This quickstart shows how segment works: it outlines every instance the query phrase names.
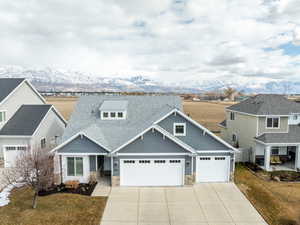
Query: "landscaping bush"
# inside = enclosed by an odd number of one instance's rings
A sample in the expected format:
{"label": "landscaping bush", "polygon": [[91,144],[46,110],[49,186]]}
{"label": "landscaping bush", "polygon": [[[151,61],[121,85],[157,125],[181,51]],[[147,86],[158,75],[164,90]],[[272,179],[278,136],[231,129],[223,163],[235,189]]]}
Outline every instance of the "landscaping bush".
{"label": "landscaping bush", "polygon": [[61,193],[65,193],[78,194],[90,196],[92,193],[97,183],[93,182],[86,184],[81,183],[74,185],[65,185],[67,184],[54,185],[50,188],[46,190],[43,190],[38,193],[40,197],[41,196],[46,196],[52,194]]}

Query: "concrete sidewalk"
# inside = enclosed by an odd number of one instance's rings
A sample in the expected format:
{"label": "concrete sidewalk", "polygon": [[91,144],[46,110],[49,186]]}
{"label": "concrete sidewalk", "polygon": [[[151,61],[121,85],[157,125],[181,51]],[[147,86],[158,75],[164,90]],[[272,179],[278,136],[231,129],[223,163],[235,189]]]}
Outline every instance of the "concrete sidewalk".
{"label": "concrete sidewalk", "polygon": [[127,187],[112,188],[104,214],[100,225],[266,225],[263,219],[260,215],[240,191],[233,183],[216,183],[212,184],[203,184],[192,187],[149,188],[125,188]]}

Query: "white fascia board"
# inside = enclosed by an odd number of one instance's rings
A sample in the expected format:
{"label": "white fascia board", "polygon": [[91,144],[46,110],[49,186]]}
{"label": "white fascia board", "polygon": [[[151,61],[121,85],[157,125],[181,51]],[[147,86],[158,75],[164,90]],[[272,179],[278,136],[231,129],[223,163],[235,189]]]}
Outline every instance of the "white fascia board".
{"label": "white fascia board", "polygon": [[251,116],[258,117],[264,117],[268,116],[273,117],[288,117],[291,115],[271,115],[273,114],[267,115],[255,114],[247,113],[239,111],[237,111],[226,108],[227,111],[232,112],[238,113]]}
{"label": "white fascia board", "polygon": [[46,119],[48,115],[51,111],[51,106],[48,111],[39,124],[33,133],[32,136],[36,136],[35,135],[38,131],[40,127],[43,123],[45,119]]}
{"label": "white fascia board", "polygon": [[55,112],[65,125],[66,127],[67,123],[67,122],[58,110],[52,105],[51,109]]}
{"label": "white fascia board", "polygon": [[107,153],[56,153],[57,155],[68,156],[85,156],[98,155],[105,156],[109,154]]}
{"label": "white fascia board", "polygon": [[29,80],[25,79],[24,82],[26,82],[30,87],[38,96],[44,103],[44,104],[48,104],[47,103],[46,101],[43,97],[35,88],[30,82]]}
{"label": "white fascia board", "polygon": [[214,134],[206,128],[186,115],[182,112],[176,109],[175,109],[178,114],[179,114],[186,119],[192,123],[196,126],[203,130],[218,141],[225,145],[226,146],[230,149],[235,150],[233,151],[238,151],[238,150],[220,138]]}
{"label": "white fascia board", "polygon": [[197,150],[197,153],[210,153],[208,154],[215,153],[228,153],[232,154],[233,152],[234,151],[226,150]]}
{"label": "white fascia board", "polygon": [[84,133],[83,132],[79,132],[77,133],[64,142],[57,146],[53,149],[52,148],[51,152],[54,152],[63,147],[75,139],[79,136],[83,136],[87,138],[104,149],[109,153],[110,151],[109,149],[93,139],[89,137]]}
{"label": "white fascia board", "polygon": [[300,145],[300,141],[299,143],[266,143],[262,141],[258,140],[254,138],[254,142],[255,141],[266,146],[271,146],[276,145],[285,146]]}
{"label": "white fascia board", "polygon": [[0,135],[0,138],[32,138],[32,136],[28,136],[14,135]]}

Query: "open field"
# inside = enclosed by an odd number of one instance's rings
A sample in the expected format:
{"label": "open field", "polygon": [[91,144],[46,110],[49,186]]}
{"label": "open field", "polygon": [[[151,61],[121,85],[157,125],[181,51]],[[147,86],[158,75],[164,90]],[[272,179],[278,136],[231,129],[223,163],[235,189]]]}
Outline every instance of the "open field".
{"label": "open field", "polygon": [[[185,101],[183,105],[185,113],[191,116],[195,120],[204,126],[212,131],[219,131],[220,129],[217,124],[224,120],[225,116],[225,108],[233,104],[231,103],[207,102],[197,102]],[[74,109],[76,102],[79,99],[75,97],[47,97],[46,99],[49,104],[53,104],[67,120],[69,119],[71,114]]]}
{"label": "open field", "polygon": [[256,176],[243,166],[239,165],[236,168],[235,178],[235,182],[238,186],[245,194],[255,207],[263,216],[266,221],[271,225],[300,225],[300,183],[290,183],[278,182],[266,181]]}
{"label": "open field", "polygon": [[4,207],[0,207],[0,225],[7,225],[64,225],[68,224],[77,225],[98,225],[105,207],[107,199],[102,197],[94,197],[72,194],[55,194],[38,198],[38,205],[36,209],[31,209],[32,198],[33,192],[26,188],[20,188],[13,191],[10,197],[11,203]]}

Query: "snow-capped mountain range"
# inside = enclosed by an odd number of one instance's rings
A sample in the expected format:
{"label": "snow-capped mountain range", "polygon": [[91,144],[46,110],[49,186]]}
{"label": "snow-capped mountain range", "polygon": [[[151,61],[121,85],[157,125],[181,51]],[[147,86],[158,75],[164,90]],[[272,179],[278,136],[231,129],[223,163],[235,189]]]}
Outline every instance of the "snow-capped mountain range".
{"label": "snow-capped mountain range", "polygon": [[256,78],[247,78],[242,76],[230,78],[221,78],[217,80],[213,79],[195,79],[185,80],[179,83],[173,82],[168,82],[168,83],[155,80],[142,76],[134,76],[127,78],[113,78],[104,75],[100,76],[88,73],[84,73],[76,71],[70,71],[47,68],[43,69],[26,69],[16,66],[4,66],[0,68],[0,78],[9,77],[15,78],[18,77],[23,77],[29,79],[40,91],[125,91],[162,92],[193,93],[199,93],[209,91],[221,90],[228,87],[234,88],[238,90],[242,90],[247,93],[264,93],[293,94],[300,93],[300,82],[294,82],[290,81]]}

